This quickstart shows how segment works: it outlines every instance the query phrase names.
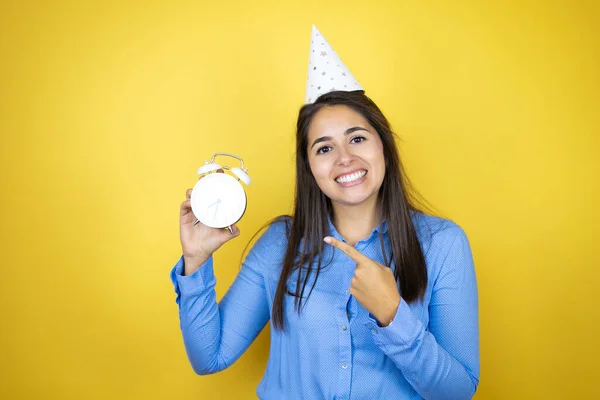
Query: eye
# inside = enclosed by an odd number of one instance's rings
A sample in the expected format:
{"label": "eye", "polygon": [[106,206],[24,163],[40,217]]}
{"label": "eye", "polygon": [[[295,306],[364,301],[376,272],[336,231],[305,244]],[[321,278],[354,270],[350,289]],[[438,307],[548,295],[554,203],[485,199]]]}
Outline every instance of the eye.
{"label": "eye", "polygon": [[350,141],[350,143],[358,143],[362,142],[366,140],[366,138],[362,136],[354,136]]}
{"label": "eye", "polygon": [[317,154],[324,154],[329,152],[330,150],[331,152],[331,147],[329,146],[322,146],[324,147],[320,147],[317,151]]}

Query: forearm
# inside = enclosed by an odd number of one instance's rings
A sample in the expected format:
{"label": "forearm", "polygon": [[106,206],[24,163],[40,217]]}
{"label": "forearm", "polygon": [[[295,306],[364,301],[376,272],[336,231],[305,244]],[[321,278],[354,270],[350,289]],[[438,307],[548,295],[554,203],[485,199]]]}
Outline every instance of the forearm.
{"label": "forearm", "polygon": [[476,392],[478,381],[465,366],[453,357],[438,344],[432,334],[424,330],[412,344],[404,349],[397,349],[387,354],[396,364],[412,387],[425,399],[451,399],[455,400],[466,399],[471,399]]}
{"label": "forearm", "polygon": [[184,264],[182,274],[184,276],[189,276],[195,272],[211,258],[211,254],[203,255],[205,254],[198,255],[195,257],[188,256],[184,253],[183,258]]}
{"label": "forearm", "polygon": [[[179,293],[178,299],[180,324],[183,339],[188,357],[194,371],[199,374],[207,374],[217,372],[227,367],[227,362],[221,358],[219,353],[221,337],[221,318],[219,308],[216,299],[216,294],[214,289],[216,282],[212,268],[212,259],[208,259],[188,275],[176,277]],[[186,268],[182,265],[178,265],[175,269],[184,272]]]}
{"label": "forearm", "polygon": [[[374,335],[374,339],[382,350],[396,365],[416,391],[425,399],[471,399],[475,392],[478,384],[477,371],[472,371],[440,345],[432,333],[426,330],[422,323],[412,313],[408,305],[402,302],[393,321],[387,328],[376,328],[379,333]],[[467,336],[460,339],[464,341],[462,352],[470,355],[470,359],[478,359],[478,341],[470,341],[471,337]]]}
{"label": "forearm", "polygon": [[236,361],[249,346],[269,319],[269,310],[261,275],[245,264],[228,291],[218,305],[215,290],[216,280],[213,270],[212,258],[208,259],[197,271],[188,276],[182,276],[183,266],[183,256],[172,272],[172,277],[178,297],[180,325],[188,357],[195,372],[199,374],[209,374],[225,369]]}

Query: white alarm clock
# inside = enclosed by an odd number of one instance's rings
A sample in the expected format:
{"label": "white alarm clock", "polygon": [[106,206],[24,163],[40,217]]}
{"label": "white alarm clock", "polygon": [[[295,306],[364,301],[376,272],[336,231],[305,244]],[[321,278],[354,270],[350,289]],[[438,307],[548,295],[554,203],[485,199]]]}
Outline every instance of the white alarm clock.
{"label": "white alarm clock", "polygon": [[[227,228],[231,231],[231,226],[240,220],[246,210],[247,200],[245,191],[239,180],[249,186],[251,181],[242,159],[232,154],[222,153],[215,153],[211,159],[198,169],[198,173],[201,177],[194,187],[191,194],[191,205],[192,211],[197,219],[196,223],[200,222],[205,225],[214,228]],[[240,161],[240,167],[230,167],[213,162],[217,156],[226,156],[235,158]],[[218,169],[229,170],[233,175],[226,173],[216,173]]]}

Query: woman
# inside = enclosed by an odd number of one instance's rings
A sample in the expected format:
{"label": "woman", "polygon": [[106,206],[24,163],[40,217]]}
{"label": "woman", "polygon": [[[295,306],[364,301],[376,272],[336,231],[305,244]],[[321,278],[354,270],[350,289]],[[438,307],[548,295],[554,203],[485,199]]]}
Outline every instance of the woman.
{"label": "woman", "polygon": [[210,229],[199,224],[194,227],[189,198],[181,205],[181,238],[183,256],[171,273],[179,306],[182,333],[190,362],[198,374],[214,373],[228,367],[244,352],[268,321],[272,320],[270,353],[266,372],[256,392],[261,399],[419,399],[464,399],[472,397],[478,385],[479,357],[477,286],[469,243],[463,230],[454,223],[419,212],[407,194],[408,190],[389,123],[375,104],[361,91],[333,91],[302,107],[298,116],[296,161],[297,175],[295,209],[292,216],[275,220],[250,251],[239,274],[221,302],[217,305],[214,289],[215,282],[211,254],[240,232]]}

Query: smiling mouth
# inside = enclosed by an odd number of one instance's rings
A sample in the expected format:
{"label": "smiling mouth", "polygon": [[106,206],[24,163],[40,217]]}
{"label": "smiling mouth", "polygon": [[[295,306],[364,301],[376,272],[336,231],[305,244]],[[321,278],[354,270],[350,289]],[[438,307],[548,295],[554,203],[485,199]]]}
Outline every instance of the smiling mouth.
{"label": "smiling mouth", "polygon": [[341,176],[335,179],[336,182],[344,184],[346,183],[350,183],[358,180],[365,176],[368,172],[365,170],[361,170],[350,174],[344,175]]}

